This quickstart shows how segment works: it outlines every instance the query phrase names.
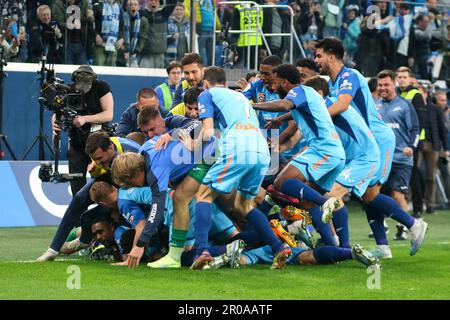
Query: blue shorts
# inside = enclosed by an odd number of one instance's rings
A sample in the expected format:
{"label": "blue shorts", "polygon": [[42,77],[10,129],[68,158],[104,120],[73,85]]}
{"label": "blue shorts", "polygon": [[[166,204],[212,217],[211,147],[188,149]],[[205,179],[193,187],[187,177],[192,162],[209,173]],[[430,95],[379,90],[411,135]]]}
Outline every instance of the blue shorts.
{"label": "blue shorts", "polygon": [[203,184],[220,193],[229,193],[236,189],[247,198],[254,198],[259,191],[262,182],[270,164],[270,158],[269,154],[253,152],[243,152],[245,153],[230,155],[221,155],[216,162],[209,170],[203,181]]}
{"label": "blue shorts", "polygon": [[320,187],[324,191],[330,191],[337,177],[341,172],[345,165],[345,160],[321,153],[311,148],[309,148],[295,156],[289,164],[293,166],[297,169],[304,175],[308,182],[311,182]]}
{"label": "blue shorts", "polygon": [[345,167],[336,179],[336,182],[345,187],[354,195],[361,199],[370,184],[373,180],[378,170],[379,163],[377,159],[372,159],[372,160],[368,157],[361,157],[352,160],[346,163]]}
{"label": "blue shorts", "polygon": [[374,180],[369,184],[372,186],[378,184],[382,185],[387,182],[392,167],[392,163],[394,155],[395,149],[395,135],[392,130],[388,127],[389,130],[384,129],[384,131],[380,133],[380,132],[374,133],[374,136],[377,142],[380,152],[380,158],[378,171],[375,175]]}
{"label": "blue shorts", "polygon": [[[242,256],[246,259],[246,265],[253,265],[258,263],[261,264],[272,264],[273,260],[273,254],[270,246],[267,245],[262,247],[242,252]],[[292,264],[290,265],[298,264],[297,257],[301,252],[307,251],[306,249],[296,248],[291,248],[292,254],[287,260],[287,264]]]}
{"label": "blue shorts", "polygon": [[411,177],[412,171],[412,167],[404,164],[399,164],[395,163],[392,165],[392,169],[386,185],[387,188],[398,191],[404,194],[407,194]]}

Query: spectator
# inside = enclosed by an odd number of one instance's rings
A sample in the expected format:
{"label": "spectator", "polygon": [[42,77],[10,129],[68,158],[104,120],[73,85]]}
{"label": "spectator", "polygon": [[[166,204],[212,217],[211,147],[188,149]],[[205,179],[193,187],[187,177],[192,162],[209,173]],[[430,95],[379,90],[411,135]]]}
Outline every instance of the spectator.
{"label": "spectator", "polygon": [[[449,163],[448,158],[450,155],[449,151],[441,151],[439,154],[438,164],[438,168],[441,176],[447,199],[450,201],[450,174],[448,164]],[[434,95],[435,103],[441,110],[444,116],[444,121],[447,132],[447,143],[449,143],[450,141],[448,138],[450,131],[450,121],[449,116],[450,112],[448,104],[447,96],[445,91],[437,91]],[[450,209],[450,203],[448,202],[440,206],[446,209]]]}
{"label": "spectator", "polygon": [[341,23],[342,19],[342,12],[344,5],[345,0],[323,0],[322,5],[322,10],[324,18],[324,23],[323,36],[324,38],[331,37],[337,37]]}
{"label": "spectator", "polygon": [[300,26],[302,35],[309,33],[315,35],[319,39],[321,39],[323,35],[323,21],[324,19],[321,6],[318,2],[310,0],[306,0],[300,3],[301,13],[298,22]]}
{"label": "spectator", "polygon": [[139,0],[129,0],[128,2],[127,10],[123,16],[123,28],[124,48],[123,57],[125,61],[125,65],[129,67],[138,67],[138,61],[145,44],[148,40],[149,21],[144,17],[141,17],[139,10]]}
{"label": "spectator", "polygon": [[185,16],[185,12],[184,5],[180,3],[177,3],[172,16],[168,19],[168,37],[167,50],[165,56],[165,65],[169,64],[170,61],[175,60],[180,61],[185,54],[185,53],[190,52],[190,23],[189,19]]}
{"label": "spectator", "polygon": [[7,29],[5,33],[0,33],[0,45],[2,48],[5,60],[8,61],[14,61],[15,58],[19,56],[19,51],[21,50],[21,46],[20,45],[23,41],[19,39],[24,39],[26,42],[26,35],[21,34],[23,35],[18,34],[17,38],[13,36],[11,30],[10,25],[11,27],[11,23],[9,23]]}
{"label": "spectator", "polygon": [[[437,58],[441,59],[446,52],[448,52],[446,43],[448,36],[448,15],[444,16],[437,9],[433,8],[429,8],[429,12],[430,22],[432,25],[432,35],[430,43],[430,49],[434,54],[433,60],[437,59]],[[441,69],[442,70],[437,69],[433,69],[433,77],[441,79],[447,79],[446,68],[445,64]],[[437,67],[439,68],[439,64],[435,63],[434,62],[433,67]]]}
{"label": "spectator", "polygon": [[316,35],[312,34],[313,33],[309,33],[302,36],[303,46],[304,51],[305,55],[305,58],[312,60],[315,58],[315,47],[318,39],[317,39]]}
{"label": "spectator", "polygon": [[141,132],[137,124],[137,116],[140,111],[145,108],[158,108],[161,115],[164,119],[168,113],[162,106],[158,106],[158,100],[156,92],[150,88],[144,88],[139,90],[136,96],[137,101],[129,105],[129,107],[122,113],[120,121],[115,133],[115,135],[121,137],[125,137],[129,134],[135,132]]}
{"label": "spectator", "polygon": [[428,64],[428,60],[431,53],[430,46],[432,35],[432,23],[429,17],[424,15],[419,15],[415,21],[415,27],[414,31],[415,37],[415,58],[416,70],[421,79],[429,79]]}
{"label": "spectator", "polygon": [[123,49],[124,42],[123,35],[123,11],[118,0],[106,0],[104,1],[95,3],[93,7],[95,19],[95,36],[94,59],[94,64],[102,66],[115,66],[117,58],[117,49]]}
{"label": "spectator", "polygon": [[[199,53],[203,58],[205,62],[205,65],[212,65],[213,43],[213,38],[215,35],[215,30],[221,30],[221,25],[220,20],[216,12],[216,4],[214,0],[201,0],[199,1],[195,1],[196,19],[197,27],[196,25],[196,30],[199,35],[198,43],[199,47]],[[190,19],[191,10],[191,0],[184,0],[185,12],[187,18]],[[214,17],[216,15],[216,23],[214,26]]]}
{"label": "spectator", "polygon": [[[87,63],[87,47],[91,44],[93,39],[89,39],[88,35],[93,33],[88,31],[88,30],[93,28],[94,17],[91,5],[89,4],[88,0],[56,0],[53,9],[55,19],[62,28],[62,30],[66,35],[64,53],[64,62],[67,64],[81,65]],[[72,11],[69,15],[67,12],[67,8],[71,6],[77,6],[80,10],[80,15],[81,21],[74,16],[73,22],[67,19],[72,15],[76,12]],[[66,22],[70,21],[70,25]]]}
{"label": "spectator", "polygon": [[172,106],[174,96],[176,89],[180,82],[181,78],[181,71],[182,65],[177,61],[171,61],[166,69],[168,75],[168,79],[163,83],[157,87],[156,87],[155,91],[156,91],[159,103],[159,106],[163,106],[166,110],[170,110]]}
{"label": "spectator", "polygon": [[169,18],[174,10],[177,0],[167,0],[165,6],[161,8],[160,4],[160,0],[149,0],[146,8],[140,11],[141,16],[146,17],[149,23],[148,41],[145,44],[140,57],[139,66],[147,68],[164,68],[164,55],[167,50],[167,27]]}
{"label": "spectator", "polygon": [[[263,33],[266,34],[275,33],[279,34],[283,32],[283,20],[278,8],[270,8],[264,8],[263,11],[264,16],[263,19]],[[276,36],[267,37],[268,44],[272,55],[275,55],[282,59],[283,57],[283,46],[282,37]],[[279,4],[279,0],[265,0],[265,4]]]}
{"label": "spectator", "polygon": [[349,61],[353,61],[356,53],[357,45],[357,40],[361,32],[360,26],[361,22],[358,16],[359,11],[359,7],[356,5],[350,5],[346,7],[347,11],[347,15],[348,19],[347,22],[342,25],[343,30],[344,28],[345,34],[343,43],[347,53]]}
{"label": "spectator", "polygon": [[430,214],[435,213],[434,200],[435,202],[436,184],[435,180],[437,169],[439,152],[443,150],[448,154],[449,148],[447,138],[447,132],[444,121],[444,113],[434,104],[429,96],[427,89],[422,85],[420,85],[419,89],[426,101],[431,127],[425,134],[425,141],[422,142],[421,152],[419,153],[418,166],[420,169],[421,163],[425,161],[426,172],[425,183],[425,190],[424,194],[425,198],[426,212]]}
{"label": "spectator", "polygon": [[45,5],[42,5],[37,8],[37,20],[30,24],[29,33],[28,58],[28,62],[36,63],[45,55],[48,63],[61,63],[61,58],[59,49],[62,45],[63,35],[57,22],[52,21],[51,10],[49,6]]}
{"label": "spectator", "polygon": [[390,31],[391,37],[394,41],[395,51],[395,58],[394,67],[397,68],[403,66],[413,67],[414,59],[413,60],[414,38],[413,17],[410,12],[410,8],[408,4],[400,3],[398,10],[398,15],[394,19],[390,25],[391,27]]}
{"label": "spectator", "polygon": [[356,65],[359,71],[364,75],[368,77],[376,76],[378,72],[384,65],[382,41],[381,37],[377,30],[371,26],[369,22],[374,20],[377,14],[373,14],[364,18],[361,24],[361,33],[357,41],[357,47],[355,59]]}

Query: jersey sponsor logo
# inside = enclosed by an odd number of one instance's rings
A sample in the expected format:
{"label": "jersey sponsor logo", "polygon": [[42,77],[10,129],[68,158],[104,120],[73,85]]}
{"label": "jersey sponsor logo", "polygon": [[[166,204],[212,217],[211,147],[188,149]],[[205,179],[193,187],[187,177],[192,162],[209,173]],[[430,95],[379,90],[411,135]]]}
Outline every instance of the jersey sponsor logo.
{"label": "jersey sponsor logo", "polygon": [[288,96],[295,98],[297,95],[297,93],[295,91],[291,90],[290,92],[289,90]]}
{"label": "jersey sponsor logo", "polygon": [[390,128],[394,129],[398,129],[400,128],[400,124],[398,123],[387,123]]}
{"label": "jersey sponsor logo", "polygon": [[199,103],[198,106],[199,113],[201,114],[207,111],[206,110],[206,109],[204,104]]}
{"label": "jersey sponsor logo", "polygon": [[257,100],[258,102],[262,102],[266,101],[266,97],[264,93],[258,93],[257,96]]}
{"label": "jersey sponsor logo", "polygon": [[353,85],[352,84],[350,81],[346,80],[345,80],[341,83],[340,88],[340,90],[352,90]]}
{"label": "jersey sponsor logo", "polygon": [[156,214],[158,207],[158,206],[156,203],[152,205],[152,207],[148,220],[150,223],[154,223]]}

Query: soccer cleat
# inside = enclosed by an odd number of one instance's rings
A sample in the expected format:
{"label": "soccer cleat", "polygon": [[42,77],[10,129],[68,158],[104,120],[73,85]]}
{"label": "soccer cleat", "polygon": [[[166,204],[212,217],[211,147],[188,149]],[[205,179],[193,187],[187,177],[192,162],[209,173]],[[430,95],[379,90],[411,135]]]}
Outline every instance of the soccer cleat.
{"label": "soccer cleat", "polygon": [[207,269],[211,268],[211,264],[213,264],[214,260],[214,259],[207,250],[204,250],[195,260],[191,266],[190,269],[197,270]]}
{"label": "soccer cleat", "polygon": [[406,240],[408,236],[408,229],[404,226],[400,224],[396,224],[397,232],[394,238],[394,240],[403,241],[401,240]]}
{"label": "soccer cleat", "polygon": [[379,264],[379,259],[366,250],[360,245],[359,244],[355,244],[352,248],[352,258],[360,262],[366,266],[370,266],[374,265]]}
{"label": "soccer cleat", "polygon": [[371,254],[377,258],[381,260],[382,259],[392,259],[392,253],[390,247],[387,245],[377,245],[375,249],[370,251]]}
{"label": "soccer cleat", "polygon": [[273,262],[271,268],[269,269],[282,269],[285,267],[287,259],[292,253],[292,252],[288,245],[284,244],[282,246],[274,256]]}
{"label": "soccer cleat", "polygon": [[240,260],[241,254],[244,249],[246,245],[244,241],[242,240],[236,240],[226,246],[227,250],[226,254],[228,258],[230,267],[234,269],[238,269],[240,266]]}
{"label": "soccer cleat", "polygon": [[289,205],[293,204],[294,205],[298,205],[300,204],[300,200],[296,198],[286,195],[274,189],[274,188],[271,184],[267,189],[267,194],[276,202],[281,204],[279,205]]}
{"label": "soccer cleat", "polygon": [[90,260],[114,260],[113,251],[114,250],[106,248],[103,244],[99,243],[96,243],[92,250],[92,252],[90,256]]}
{"label": "soccer cleat", "polygon": [[291,221],[305,220],[307,224],[312,224],[312,220],[310,215],[309,215],[308,211],[301,209],[295,207],[291,205],[287,205],[289,206],[285,206],[281,211],[281,214],[286,220]]}
{"label": "soccer cleat", "polygon": [[310,231],[308,230],[307,225],[305,220],[297,220],[299,221],[294,221],[294,222],[287,226],[289,233],[295,236],[295,238],[306,244],[309,248],[314,249],[316,246],[316,240]]}
{"label": "soccer cleat", "polygon": [[340,207],[339,200],[335,197],[331,197],[321,206],[322,216],[322,221],[323,223],[327,223],[332,220],[334,210]]}
{"label": "soccer cleat", "polygon": [[428,223],[422,220],[415,220],[415,222],[413,226],[409,229],[411,238],[410,256],[411,255],[412,256],[417,253],[417,252],[421,247],[422,246],[425,235],[428,229]]}
{"label": "soccer cleat", "polygon": [[271,220],[270,221],[270,225],[273,231],[278,238],[289,245],[291,247],[295,248],[297,245],[296,241],[293,235],[292,235],[284,229],[278,220],[274,219],[273,219]]}
{"label": "soccer cleat", "polygon": [[65,242],[60,251],[60,253],[68,255],[72,254],[82,249],[88,248],[89,246],[89,244],[85,244],[80,242],[79,238],[69,242]]}
{"label": "soccer cleat", "polygon": [[58,256],[58,252],[54,251],[54,250],[50,248],[45,252],[42,255],[35,260],[38,262],[43,262],[54,261],[57,256]]}
{"label": "soccer cleat", "polygon": [[155,268],[181,268],[181,264],[180,262],[175,260],[167,255],[158,260],[147,264],[148,267]]}

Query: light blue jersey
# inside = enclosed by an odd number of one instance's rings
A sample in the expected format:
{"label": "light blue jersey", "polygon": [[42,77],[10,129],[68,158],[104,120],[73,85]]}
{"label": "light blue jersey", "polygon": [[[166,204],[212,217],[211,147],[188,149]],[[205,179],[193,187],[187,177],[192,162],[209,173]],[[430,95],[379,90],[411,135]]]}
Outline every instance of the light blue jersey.
{"label": "light blue jersey", "polygon": [[[345,167],[336,179],[336,182],[345,187],[356,196],[360,198],[363,196],[371,182],[372,182],[379,167],[379,148],[370,130],[358,112],[350,106],[347,110],[332,118],[344,148],[346,156]],[[327,97],[325,100],[327,107],[331,106],[337,99]]]}
{"label": "light blue jersey", "polygon": [[[264,86],[263,81],[260,79],[255,81],[248,84],[248,85],[242,92],[246,98],[256,103],[269,102],[281,99],[280,98],[279,94],[275,92],[271,91]],[[283,115],[287,112],[271,112],[262,110],[258,110],[257,112],[260,128],[265,135],[265,125],[267,124],[267,120],[270,120]],[[285,151],[281,154],[287,159],[289,159],[298,153],[302,149],[302,145],[300,142],[288,150]],[[279,129],[279,134],[283,133],[289,125],[288,122],[284,122]],[[272,136],[270,129],[267,133],[268,138]]]}
{"label": "light blue jersey", "polygon": [[380,164],[372,185],[377,184],[382,184],[387,181],[392,165],[393,156],[395,149],[395,136],[391,128],[383,121],[381,116],[377,109],[366,80],[358,71],[344,66],[334,82],[330,79],[329,86],[330,84],[331,97],[337,98],[343,94],[348,94],[352,97],[351,106],[358,111],[372,132],[378,145],[380,152]]}
{"label": "light blue jersey", "polygon": [[[379,154],[378,146],[371,131],[366,124],[358,112],[353,107],[349,106],[347,110],[338,115],[332,117],[332,119],[345,151],[346,163],[352,160],[369,154],[373,157]],[[328,108],[329,107],[338,100],[336,98],[325,97],[325,102]]]}
{"label": "light blue jersey", "polygon": [[317,151],[326,153],[331,157],[345,159],[345,153],[341,142],[323,99],[313,88],[301,85],[290,90],[285,99],[290,101],[294,104],[295,108],[290,111],[299,129],[303,135],[303,139],[308,147]]}
{"label": "light blue jersey", "polygon": [[293,117],[303,135],[303,139],[306,147],[301,153],[295,156],[289,164],[293,166],[303,174],[307,181],[312,182],[324,191],[330,191],[336,178],[342,170],[345,164],[345,152],[323,99],[313,88],[300,85],[292,89],[288,94],[285,99],[291,101],[295,107],[290,111]]}
{"label": "light blue jersey", "polygon": [[248,100],[240,93],[222,87],[214,87],[200,94],[198,99],[199,113],[199,119],[202,120],[206,118],[213,118],[215,122],[215,128],[221,131],[220,148],[221,154],[225,154],[229,155],[237,153],[248,152],[256,152],[268,154],[268,148],[267,143],[260,131],[258,119],[255,111]]}
{"label": "light blue jersey", "polygon": [[269,167],[270,157],[268,145],[260,130],[256,113],[249,102],[242,94],[223,87],[214,87],[202,93],[199,97],[199,119],[213,118],[215,123],[215,129],[219,130],[221,134],[219,145],[220,155],[216,162],[210,169],[204,179],[203,184],[207,185],[214,190],[221,193],[229,193],[236,189],[247,198],[254,198],[258,192],[263,179]]}

